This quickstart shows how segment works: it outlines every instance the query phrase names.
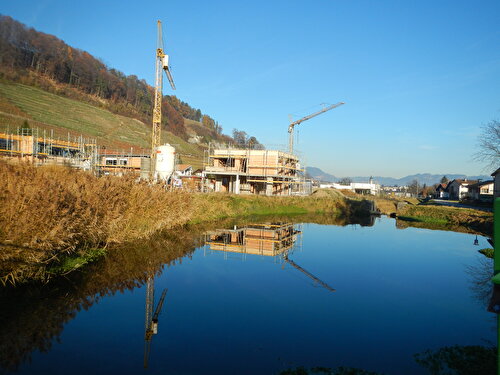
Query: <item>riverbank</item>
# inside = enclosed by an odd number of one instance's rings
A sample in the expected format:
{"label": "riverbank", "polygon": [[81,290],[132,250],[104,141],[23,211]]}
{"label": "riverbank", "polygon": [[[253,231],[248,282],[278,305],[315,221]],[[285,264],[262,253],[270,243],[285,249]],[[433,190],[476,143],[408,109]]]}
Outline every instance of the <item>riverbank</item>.
{"label": "riverbank", "polygon": [[14,283],[32,279],[45,281],[50,275],[46,269],[52,269],[54,273],[63,274],[84,265],[103,254],[95,249],[104,249],[113,244],[128,242],[149,237],[158,232],[191,224],[208,222],[225,218],[275,214],[282,215],[315,214],[327,214],[340,217],[364,216],[369,212],[365,201],[350,199],[335,191],[320,191],[308,197],[281,197],[245,196],[222,194],[201,194],[178,191],[166,191],[163,186],[136,182],[133,177],[117,177],[107,176],[98,178],[88,173],[64,167],[47,166],[37,167],[27,163],[11,164],[1,161],[0,166],[0,247],[0,281]]}
{"label": "riverbank", "polygon": [[475,232],[479,232],[485,235],[492,235],[493,229],[493,214],[489,212],[481,211],[473,209],[441,206],[429,205],[408,205],[398,211],[397,216],[398,221],[404,221],[410,223],[419,224],[423,227],[427,225],[428,227],[438,229],[460,227],[467,228]]}
{"label": "riverbank", "polygon": [[421,202],[414,198],[405,199],[401,198],[393,198],[377,197],[373,199],[381,213],[393,217],[397,218],[399,227],[404,227],[411,226],[430,229],[460,231],[461,232],[476,233],[491,236],[493,229],[493,213],[480,209],[468,208],[441,205]]}

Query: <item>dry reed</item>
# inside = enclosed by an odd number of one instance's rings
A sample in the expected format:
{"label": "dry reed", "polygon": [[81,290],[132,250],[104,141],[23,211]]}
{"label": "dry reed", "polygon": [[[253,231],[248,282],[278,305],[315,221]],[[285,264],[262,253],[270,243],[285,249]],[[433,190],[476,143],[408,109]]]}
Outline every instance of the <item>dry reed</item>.
{"label": "dry reed", "polygon": [[325,195],[317,194],[310,197],[282,197],[238,196],[226,194],[199,194],[180,191],[167,191],[161,186],[137,182],[135,177],[117,177],[107,176],[98,178],[89,173],[58,166],[36,167],[29,163],[10,164],[0,160],[0,280],[8,275],[13,279],[30,268],[33,275],[37,273],[36,266],[56,261],[65,255],[76,254],[83,255],[87,249],[106,246],[111,243],[120,243],[148,237],[159,231],[192,223],[210,221],[226,217],[273,214],[298,214],[320,212],[348,216],[354,205],[342,196],[331,193]]}

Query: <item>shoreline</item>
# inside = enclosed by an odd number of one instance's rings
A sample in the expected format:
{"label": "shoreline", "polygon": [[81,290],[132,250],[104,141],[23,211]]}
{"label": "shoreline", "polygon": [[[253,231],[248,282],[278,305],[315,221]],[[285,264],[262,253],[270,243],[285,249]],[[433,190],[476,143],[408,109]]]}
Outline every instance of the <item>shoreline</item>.
{"label": "shoreline", "polygon": [[[149,238],[164,231],[172,230],[176,231],[198,224],[207,224],[225,219],[246,219],[250,217],[282,216],[291,217],[303,215],[328,216],[335,221],[342,220],[358,222],[369,217],[373,209],[371,202],[363,196],[348,197],[335,190],[319,189],[309,196],[274,196],[236,195],[224,193],[191,193],[183,191],[167,191],[161,186],[138,182],[131,176],[117,177],[95,177],[89,173],[64,167],[47,166],[35,167],[28,163],[9,164],[0,160],[0,174],[5,177],[0,182],[0,283],[13,284],[37,280],[45,282],[52,277],[66,274],[92,263],[106,255],[108,249],[115,246]],[[397,210],[399,200],[371,197],[380,208],[381,214],[389,215],[394,211],[401,220],[441,226],[462,226],[487,234],[493,220],[491,214],[448,207],[432,207],[407,204],[403,209]]]}

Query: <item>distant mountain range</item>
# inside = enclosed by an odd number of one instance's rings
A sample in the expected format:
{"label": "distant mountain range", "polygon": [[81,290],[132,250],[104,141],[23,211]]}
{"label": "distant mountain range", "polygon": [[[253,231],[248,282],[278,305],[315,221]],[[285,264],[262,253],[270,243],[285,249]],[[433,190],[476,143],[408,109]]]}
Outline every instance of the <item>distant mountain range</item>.
{"label": "distant mountain range", "polygon": [[[441,178],[445,175],[449,180],[466,178],[472,180],[480,179],[483,180],[492,180],[491,176],[484,175],[476,176],[467,176],[463,174],[436,174],[422,173],[418,174],[410,175],[400,178],[373,176],[374,181],[375,181],[381,185],[390,186],[403,186],[407,185],[416,179],[419,184],[425,184],[429,186],[440,182]],[[306,173],[312,178],[324,182],[338,182],[342,177],[337,177],[327,173],[316,167],[306,167]],[[354,182],[368,182],[370,176],[356,176],[354,177],[348,177]]]}

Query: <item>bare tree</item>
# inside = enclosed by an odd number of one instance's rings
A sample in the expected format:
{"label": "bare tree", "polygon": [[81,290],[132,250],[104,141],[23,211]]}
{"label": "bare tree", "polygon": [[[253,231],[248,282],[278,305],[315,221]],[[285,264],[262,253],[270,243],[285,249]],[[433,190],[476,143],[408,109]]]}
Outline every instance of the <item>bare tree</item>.
{"label": "bare tree", "polygon": [[414,196],[416,197],[418,194],[419,184],[417,179],[413,179],[408,186],[408,192]]}
{"label": "bare tree", "polygon": [[495,169],[500,166],[500,122],[496,120],[492,120],[487,124],[482,127],[481,134],[479,135],[477,149],[479,150],[473,155],[475,160],[485,163],[486,168]]}

